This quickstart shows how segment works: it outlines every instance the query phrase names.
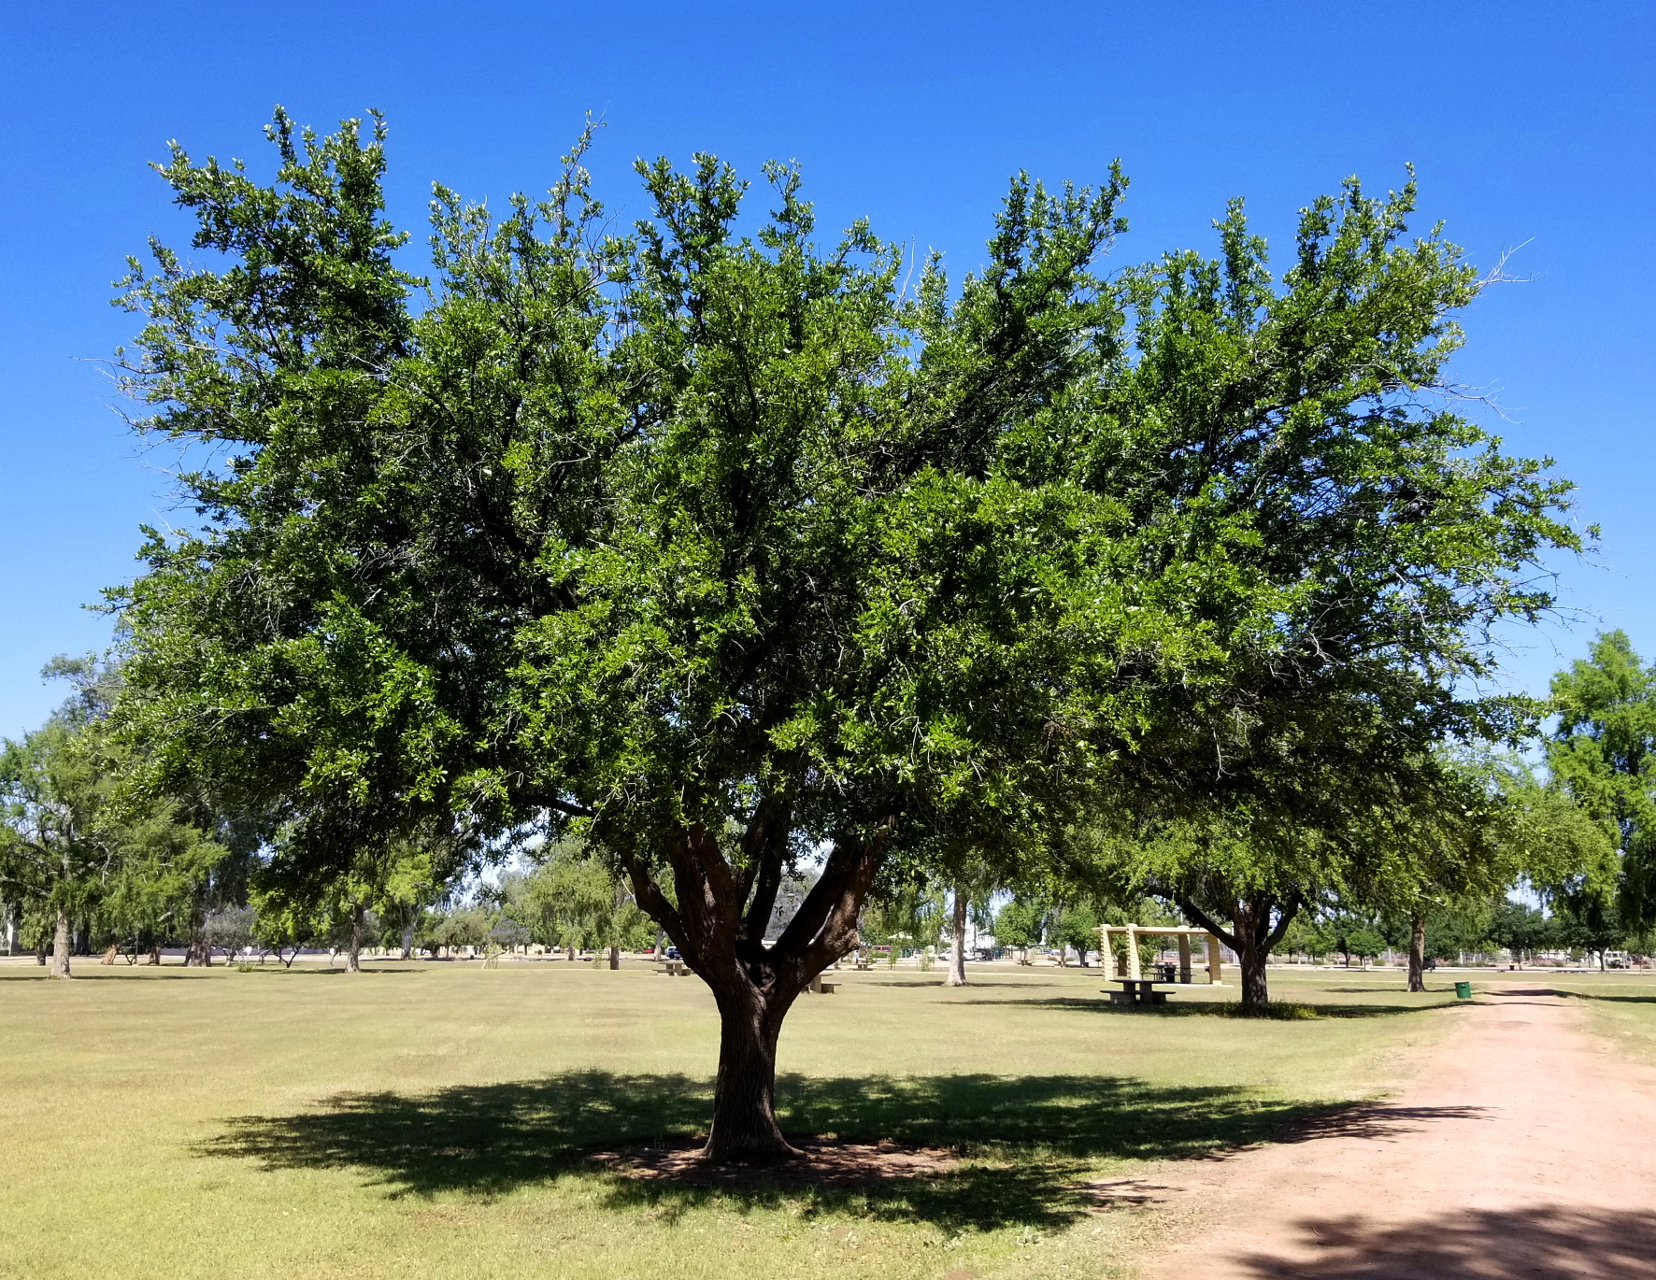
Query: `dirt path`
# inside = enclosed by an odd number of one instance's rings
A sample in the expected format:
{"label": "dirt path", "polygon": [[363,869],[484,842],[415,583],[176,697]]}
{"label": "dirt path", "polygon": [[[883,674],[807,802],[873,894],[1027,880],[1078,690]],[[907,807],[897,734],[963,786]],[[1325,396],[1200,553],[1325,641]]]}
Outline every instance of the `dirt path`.
{"label": "dirt path", "polygon": [[1176,1183],[1159,1193],[1170,1209],[1191,1214],[1183,1244],[1144,1267],[1151,1280],[1257,1280],[1261,1277],[1317,1277],[1321,1280],[1421,1280],[1428,1277],[1594,1278],[1656,1277],[1656,1070],[1630,1062],[1583,1029],[1583,1010],[1543,990],[1515,982],[1482,995],[1474,1006],[1457,1011],[1465,1020],[1400,1099],[1359,1109],[1294,1142],[1264,1147],[1172,1173]]}

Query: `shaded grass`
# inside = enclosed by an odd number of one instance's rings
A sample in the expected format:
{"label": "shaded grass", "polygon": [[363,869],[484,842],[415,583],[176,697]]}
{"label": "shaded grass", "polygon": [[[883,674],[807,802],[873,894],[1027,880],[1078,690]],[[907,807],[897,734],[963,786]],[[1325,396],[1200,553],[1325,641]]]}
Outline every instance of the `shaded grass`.
{"label": "shaded grass", "polygon": [[[779,1118],[787,1133],[952,1149],[967,1161],[942,1176],[850,1189],[818,1188],[806,1197],[818,1208],[855,1211],[888,1220],[923,1221],[950,1232],[1032,1225],[1051,1228],[1071,1223],[1094,1203],[1076,1181],[1101,1159],[1147,1161],[1191,1158],[1292,1134],[1346,1110],[1345,1104],[1270,1102],[1227,1089],[1156,1086],[1140,1080],[1085,1076],[999,1076],[977,1074],[928,1078],[787,1076],[779,1080]],[[240,1116],[198,1149],[207,1155],[256,1159],[266,1169],[357,1169],[398,1195],[499,1195],[564,1174],[606,1178],[611,1206],[725,1200],[775,1208],[800,1197],[765,1186],[715,1190],[602,1176],[586,1158],[594,1148],[699,1135],[711,1100],[711,1083],[682,1076],[627,1076],[589,1070],[536,1081],[450,1088],[426,1095],[360,1094],[332,1098],[325,1110],[278,1117]]]}
{"label": "shaded grass", "polygon": [[1234,1000],[1195,999],[1174,1000],[1158,1005],[1120,1005],[1077,996],[1056,996],[986,1001],[980,1003],[1003,1005],[1015,1003],[1041,1007],[1085,1012],[1093,1015],[1145,1018],[1210,1017],[1275,1021],[1303,1021],[1319,1018],[1367,1018],[1417,1014],[1453,1003],[1453,994],[1435,1000],[1410,1004],[1316,1002],[1279,1000],[1257,1006],[1245,1006]]}

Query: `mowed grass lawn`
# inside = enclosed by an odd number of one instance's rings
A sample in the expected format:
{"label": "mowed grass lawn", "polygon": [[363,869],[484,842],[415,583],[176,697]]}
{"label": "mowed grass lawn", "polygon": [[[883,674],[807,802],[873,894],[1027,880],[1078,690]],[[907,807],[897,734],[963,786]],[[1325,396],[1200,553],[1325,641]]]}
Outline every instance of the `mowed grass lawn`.
{"label": "mowed grass lawn", "polygon": [[1179,992],[1167,1010],[1117,1010],[1104,1002],[1098,970],[980,966],[965,990],[908,969],[845,973],[837,995],[801,997],[782,1034],[778,1104],[787,1131],[952,1148],[961,1159],[943,1175],[860,1188],[709,1188],[630,1180],[592,1163],[590,1152],[704,1129],[718,1030],[711,997],[697,979],[660,977],[643,961],[615,973],[568,962],[380,964],[357,977],[315,966],[255,971],[105,968],[82,960],[71,983],[49,982],[33,964],[0,963],[0,1277],[558,1277],[562,1280],[693,1280],[729,1277],[1051,1277],[1123,1274],[1166,1226],[1158,1211],[1135,1206],[1133,1180],[1153,1177],[1157,1165],[1283,1135],[1349,1101],[1383,1093],[1407,1073],[1412,1054],[1453,1027],[1452,991],[1407,996],[1397,974],[1273,973],[1273,996],[1319,1007],[1323,1016],[1286,1021],[1225,1017],[1206,987]]}

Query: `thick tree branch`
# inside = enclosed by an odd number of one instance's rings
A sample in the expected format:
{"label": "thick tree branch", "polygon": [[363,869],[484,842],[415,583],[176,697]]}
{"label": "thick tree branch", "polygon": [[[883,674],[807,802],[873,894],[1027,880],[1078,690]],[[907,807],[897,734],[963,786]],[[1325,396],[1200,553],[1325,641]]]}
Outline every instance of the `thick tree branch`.
{"label": "thick tree branch", "polygon": [[1303,904],[1302,900],[1298,892],[1291,892],[1281,908],[1277,924],[1261,941],[1261,948],[1268,954],[1280,943],[1292,921],[1297,915]]}
{"label": "thick tree branch", "polygon": [[758,867],[757,887],[748,906],[744,924],[744,937],[751,943],[761,943],[769,924],[782,879],[782,859],[779,852],[765,849]]}
{"label": "thick tree branch", "polygon": [[684,923],[656,882],[640,860],[628,854],[621,854],[623,867],[633,888],[635,900],[640,908],[653,918],[683,952],[688,952]]}
{"label": "thick tree branch", "polygon": [[883,820],[867,840],[837,842],[817,883],[770,951],[779,963],[786,960],[808,975],[813,964],[818,972],[849,950],[855,939],[857,916],[895,827],[895,817]]}
{"label": "thick tree branch", "polygon": [[1200,927],[1212,933],[1235,952],[1240,952],[1236,935],[1220,926],[1204,911],[1199,908],[1185,895],[1176,895],[1175,900],[1183,913]]}

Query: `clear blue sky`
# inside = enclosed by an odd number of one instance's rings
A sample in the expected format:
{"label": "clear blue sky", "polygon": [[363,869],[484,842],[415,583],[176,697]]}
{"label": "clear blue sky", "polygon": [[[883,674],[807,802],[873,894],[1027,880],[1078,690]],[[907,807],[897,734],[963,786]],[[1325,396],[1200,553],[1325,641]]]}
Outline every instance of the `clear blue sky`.
{"label": "clear blue sky", "polygon": [[1656,39],[1656,7],[1647,3],[1207,4],[597,4],[344,5],[9,4],[0,18],[0,159],[8,189],[0,222],[0,734],[34,725],[61,697],[36,675],[51,654],[107,645],[109,621],[80,607],[132,573],[138,524],[168,519],[165,455],[141,454],[115,414],[95,363],[130,335],[131,320],[107,305],[109,283],[152,232],[182,247],[188,231],[147,166],[176,137],[195,155],[241,156],[268,173],[261,128],[275,102],[319,128],[377,106],[390,117],[390,212],[420,240],[430,180],[497,203],[514,190],[542,190],[589,108],[607,119],[593,166],[611,210],[627,218],[643,211],[628,167],[636,156],[711,150],[753,175],[766,157],[799,159],[826,231],[866,214],[879,234],[945,250],[955,273],[976,265],[996,201],[1017,168],[1047,180],[1096,181],[1119,155],[1132,181],[1121,263],[1212,241],[1209,221],[1240,194],[1274,246],[1287,246],[1294,210],[1353,172],[1380,189],[1418,168],[1424,221],[1440,219],[1481,265],[1522,244],[1511,270],[1538,278],[1485,296],[1467,317],[1471,343],[1455,369],[1460,382],[1495,390],[1511,421],[1497,424],[1514,450],[1551,454],[1581,487],[1582,518],[1604,526],[1596,563],[1560,562],[1565,601],[1586,616],[1572,628],[1516,637],[1511,684],[1535,690],[1602,625],[1622,626],[1655,655],[1652,398]]}

